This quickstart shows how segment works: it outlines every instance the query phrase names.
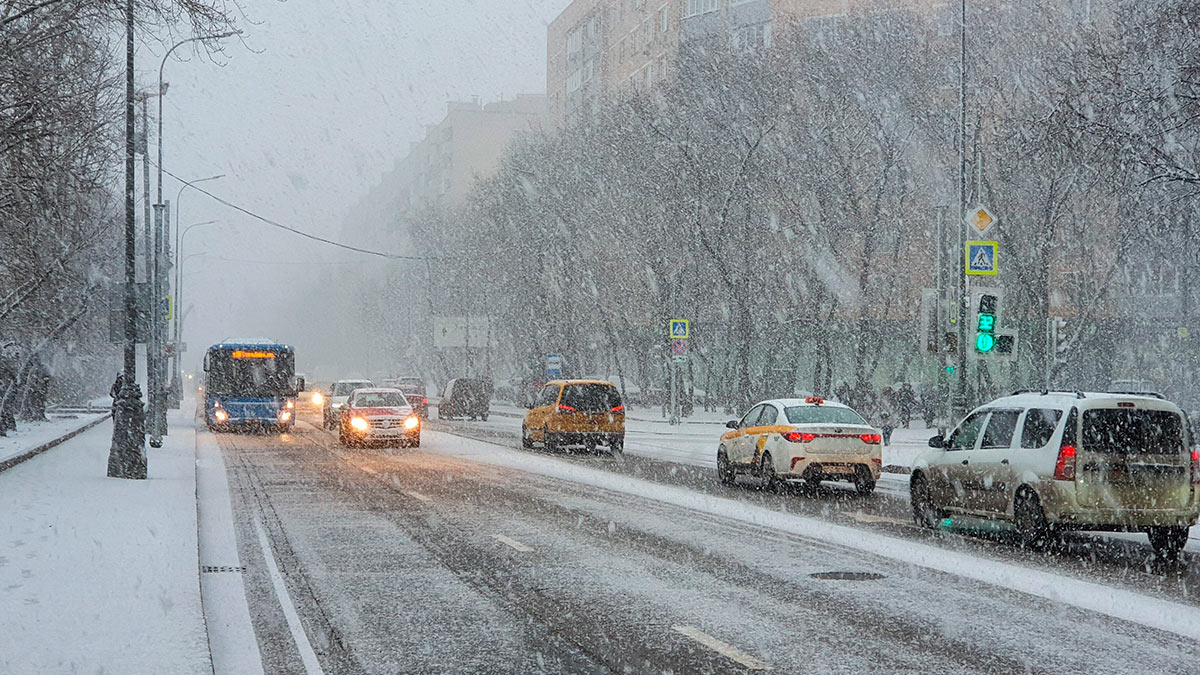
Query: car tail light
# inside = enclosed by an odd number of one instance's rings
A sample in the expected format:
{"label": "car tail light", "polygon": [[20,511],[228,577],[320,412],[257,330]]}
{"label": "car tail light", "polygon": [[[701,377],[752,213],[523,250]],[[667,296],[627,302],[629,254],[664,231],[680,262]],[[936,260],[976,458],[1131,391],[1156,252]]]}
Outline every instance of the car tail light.
{"label": "car tail light", "polygon": [[820,405],[824,403],[824,399],[820,397],[816,396],[809,396],[805,398],[805,403],[809,404]]}
{"label": "car tail light", "polygon": [[865,443],[871,445],[879,445],[882,441],[882,434],[861,434],[861,440]]}
{"label": "car tail light", "polygon": [[1060,480],[1071,481],[1075,480],[1076,470],[1076,449],[1074,445],[1063,444],[1060,448],[1057,458],[1054,473],[1054,480]]}
{"label": "car tail light", "polygon": [[1191,481],[1193,485],[1200,484],[1200,450],[1193,449],[1190,456],[1191,476]]}
{"label": "car tail light", "polygon": [[877,464],[882,465],[882,459],[873,457],[872,459],[871,457],[871,462]]}
{"label": "car tail light", "polygon": [[784,439],[790,442],[800,442],[807,443],[813,441],[817,436],[817,434],[806,432],[791,431],[783,433],[782,435]]}
{"label": "car tail light", "polygon": [[791,461],[791,466],[792,470],[794,470],[796,464],[805,460],[805,458],[803,457],[794,457]]}
{"label": "car tail light", "polygon": [[428,399],[427,397],[423,397],[422,400],[422,404],[427,405],[428,403]]}
{"label": "car tail light", "polygon": [[625,408],[622,404],[617,406],[610,408],[610,412],[622,412],[626,409]]}
{"label": "car tail light", "polygon": [[577,409],[571,406],[559,403],[557,407],[559,413],[573,413],[577,412]]}

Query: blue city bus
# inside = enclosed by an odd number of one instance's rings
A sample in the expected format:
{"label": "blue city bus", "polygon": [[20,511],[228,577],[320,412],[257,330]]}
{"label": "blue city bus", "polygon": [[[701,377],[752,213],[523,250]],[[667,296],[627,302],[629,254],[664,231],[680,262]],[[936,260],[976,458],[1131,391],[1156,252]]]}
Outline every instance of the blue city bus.
{"label": "blue city bus", "polygon": [[204,419],[210,429],[252,427],[275,430],[281,432],[290,430],[295,424],[295,396],[304,389],[303,379],[295,377],[295,360],[293,348],[287,345],[265,342],[238,341],[216,344],[207,349],[203,362],[204,378]]}

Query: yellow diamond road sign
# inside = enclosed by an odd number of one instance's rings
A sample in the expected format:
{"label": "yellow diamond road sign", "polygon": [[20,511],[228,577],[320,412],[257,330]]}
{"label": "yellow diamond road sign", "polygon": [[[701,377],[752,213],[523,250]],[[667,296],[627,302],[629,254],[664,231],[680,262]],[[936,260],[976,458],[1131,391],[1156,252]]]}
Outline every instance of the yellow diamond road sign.
{"label": "yellow diamond road sign", "polygon": [[982,206],[977,206],[968,216],[968,223],[977,233],[982,234],[991,228],[997,222],[998,218]]}

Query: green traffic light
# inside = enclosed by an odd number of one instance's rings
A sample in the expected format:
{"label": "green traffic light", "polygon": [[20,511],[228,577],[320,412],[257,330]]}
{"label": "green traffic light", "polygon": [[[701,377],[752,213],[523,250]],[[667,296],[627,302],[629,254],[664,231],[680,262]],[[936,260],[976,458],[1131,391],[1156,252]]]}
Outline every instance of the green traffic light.
{"label": "green traffic light", "polygon": [[995,336],[989,333],[981,333],[977,336],[976,343],[976,347],[979,352],[984,353],[989,353],[995,346]]}
{"label": "green traffic light", "polygon": [[978,317],[978,331],[989,332],[994,330],[995,322],[995,316],[990,314],[980,314]]}

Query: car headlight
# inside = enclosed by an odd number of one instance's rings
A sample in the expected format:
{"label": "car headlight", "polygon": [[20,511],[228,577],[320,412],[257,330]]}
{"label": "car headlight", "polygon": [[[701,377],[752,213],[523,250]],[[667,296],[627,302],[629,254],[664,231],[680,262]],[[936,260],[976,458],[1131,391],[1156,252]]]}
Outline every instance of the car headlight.
{"label": "car headlight", "polygon": [[340,409],[343,405],[343,403],[339,402],[331,402],[330,407],[335,410]]}
{"label": "car headlight", "polygon": [[325,398],[321,392],[317,391],[312,394],[312,403],[315,405],[320,406],[324,404]]}
{"label": "car headlight", "polygon": [[228,414],[222,409],[217,409],[214,414],[215,417],[218,422],[225,422],[228,418]]}
{"label": "car headlight", "polygon": [[369,427],[368,421],[361,417],[355,417],[351,419],[350,423],[353,428],[359,431],[366,431]]}
{"label": "car headlight", "polygon": [[412,430],[418,427],[420,422],[418,418],[414,416],[411,416],[406,419],[404,423],[404,427],[408,430]]}
{"label": "car headlight", "polygon": [[284,410],[279,413],[279,421],[284,423],[288,422],[291,418],[292,413],[288,410]]}

